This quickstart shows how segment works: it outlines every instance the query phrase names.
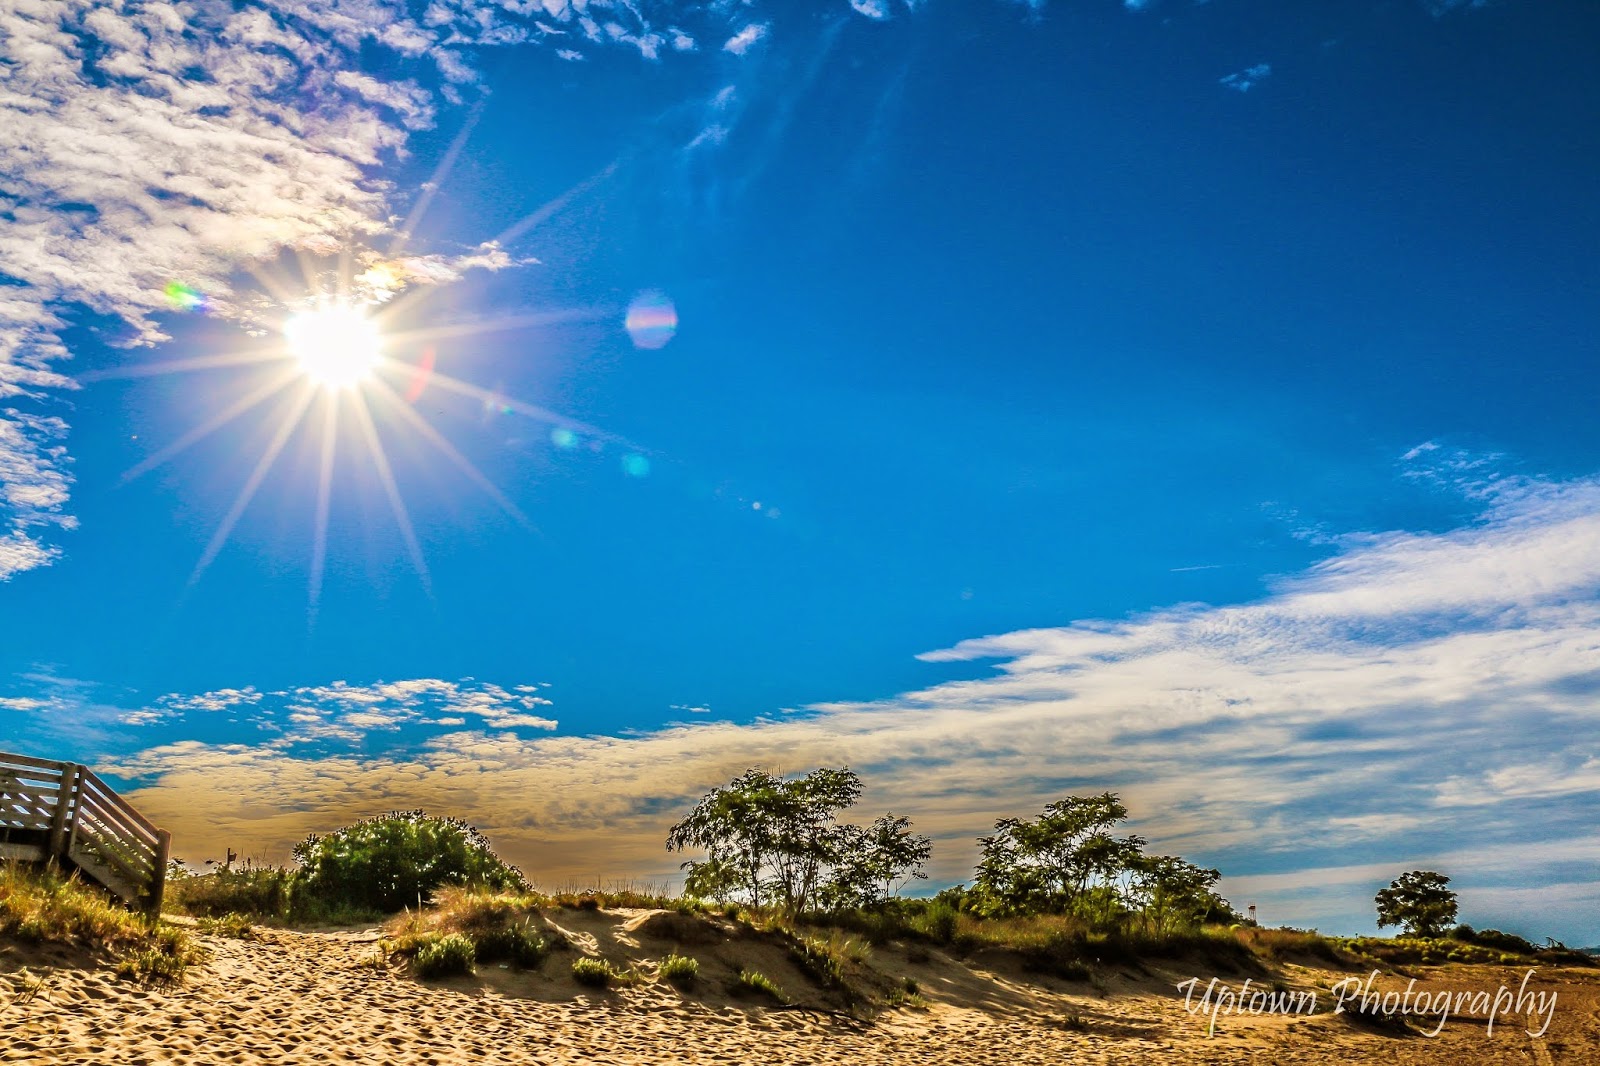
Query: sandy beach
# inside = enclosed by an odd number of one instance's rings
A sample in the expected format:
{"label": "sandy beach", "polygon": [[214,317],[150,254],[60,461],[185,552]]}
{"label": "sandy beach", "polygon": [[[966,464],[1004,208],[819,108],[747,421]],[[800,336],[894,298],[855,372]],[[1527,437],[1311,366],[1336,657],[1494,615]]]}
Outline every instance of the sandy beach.
{"label": "sandy beach", "polygon": [[[686,993],[647,976],[669,947],[651,935],[646,912],[608,911],[564,914],[576,951],[635,966],[646,978],[632,987],[598,992],[573,983],[566,960],[552,959],[534,973],[484,966],[476,977],[421,983],[399,966],[375,967],[379,929],[306,932],[261,928],[255,941],[199,935],[210,956],[178,986],[142,987],[65,950],[5,946],[0,956],[1,1062],[143,1065],[158,1063],[307,1064],[347,1062],[473,1066],[485,1063],[706,1063],[936,1063],[1053,1066],[1063,1063],[1300,1063],[1473,1064],[1580,1063],[1600,1060],[1600,974],[1582,970],[1540,971],[1538,985],[1559,993],[1554,1018],[1543,1037],[1529,1037],[1520,1018],[1501,1018],[1491,1037],[1481,1016],[1455,1017],[1437,1037],[1383,1030],[1320,1010],[1315,1016],[1223,1016],[1208,1037],[1206,1017],[1188,1012],[1174,986],[1186,973],[1181,968],[1097,974],[1094,981],[1071,983],[1010,971],[1001,959],[959,961],[941,953],[874,948],[870,966],[887,978],[915,977],[928,1007],[887,1011],[866,1022],[833,1012],[799,972],[775,959],[756,959],[794,995],[796,1007],[759,1007],[730,998],[711,980]],[[1522,973],[1508,968],[1456,966],[1407,970],[1423,987],[1473,989],[1515,985]],[[753,944],[732,941],[683,946],[711,970],[748,964]],[[1286,965],[1281,976],[1295,987],[1325,988],[1344,974]]]}

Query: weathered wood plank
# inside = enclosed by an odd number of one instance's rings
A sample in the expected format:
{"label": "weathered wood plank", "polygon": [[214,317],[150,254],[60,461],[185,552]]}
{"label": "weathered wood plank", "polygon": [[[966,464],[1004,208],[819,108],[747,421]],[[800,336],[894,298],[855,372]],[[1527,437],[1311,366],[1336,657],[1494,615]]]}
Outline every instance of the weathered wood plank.
{"label": "weathered wood plank", "polygon": [[127,901],[136,903],[142,894],[142,881],[136,878],[130,878],[124,873],[100,861],[95,854],[75,847],[69,857],[73,863],[100,883]]}
{"label": "weathered wood plank", "polygon": [[76,863],[83,856],[90,856],[101,866],[116,870],[128,882],[138,885],[148,884],[153,879],[153,871],[150,867],[130,862],[125,855],[86,834],[80,834],[68,855]]}
{"label": "weathered wood plank", "polygon": [[0,828],[11,830],[41,830],[48,831],[51,827],[51,819],[48,815],[40,816],[23,816],[0,811]]}
{"label": "weathered wood plank", "polygon": [[54,793],[59,787],[61,778],[53,775],[49,777],[19,774],[8,771],[0,771],[0,792],[20,791]]}
{"label": "weathered wood plank", "polygon": [[110,803],[120,809],[134,825],[144,830],[152,842],[156,841],[159,830],[93,772],[85,768],[83,778],[88,784],[104,793]]}
{"label": "weathered wood plank", "polygon": [[97,845],[115,850],[127,856],[128,860],[148,864],[153,861],[156,850],[120,834],[115,826],[101,822],[86,812],[80,815],[78,822],[80,831],[78,837],[91,837]]}
{"label": "weathered wood plank", "polygon": [[146,908],[151,915],[159,916],[164,902],[164,895],[171,851],[169,831],[161,830],[156,862],[157,866],[147,899]]}
{"label": "weathered wood plank", "polygon": [[20,785],[9,785],[0,781],[0,803],[25,803],[53,808],[56,801],[57,787],[24,787]]}
{"label": "weathered wood plank", "polygon": [[0,859],[14,858],[23,861],[48,861],[52,856],[65,860],[127,902],[158,912],[164,893],[166,868],[170,850],[170,834],[156,827],[104,781],[81,764],[44,760],[0,751],[0,830],[34,836],[32,840],[10,840],[0,843]]}
{"label": "weathered wood plank", "polygon": [[50,846],[52,854],[63,854],[65,850],[67,820],[71,808],[75,801],[76,788],[82,768],[76,764],[71,764],[69,770],[62,775],[57,794],[56,806],[50,832]]}
{"label": "weathered wood plank", "polygon": [[71,764],[56,761],[44,760],[9,752],[0,752],[0,766],[9,765],[15,765],[37,769],[47,769],[59,772]]}
{"label": "weathered wood plank", "polygon": [[44,862],[49,854],[46,845],[20,842],[0,842],[0,861]]}
{"label": "weathered wood plank", "polygon": [[109,807],[91,793],[86,791],[79,795],[78,818],[91,818],[151,854],[156,850],[160,838],[153,834],[147,839],[139,828],[130,826],[119,808]]}

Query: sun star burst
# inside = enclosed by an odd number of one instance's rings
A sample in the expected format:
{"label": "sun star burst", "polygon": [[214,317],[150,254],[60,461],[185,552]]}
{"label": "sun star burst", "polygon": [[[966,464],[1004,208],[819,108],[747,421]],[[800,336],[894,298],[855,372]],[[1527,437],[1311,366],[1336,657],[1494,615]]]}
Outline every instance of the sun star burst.
{"label": "sun star burst", "polygon": [[296,314],[285,322],[284,333],[290,349],[303,373],[311,380],[330,391],[350,389],[369,379],[383,359],[382,337],[376,323],[355,305],[340,302],[332,303]]}

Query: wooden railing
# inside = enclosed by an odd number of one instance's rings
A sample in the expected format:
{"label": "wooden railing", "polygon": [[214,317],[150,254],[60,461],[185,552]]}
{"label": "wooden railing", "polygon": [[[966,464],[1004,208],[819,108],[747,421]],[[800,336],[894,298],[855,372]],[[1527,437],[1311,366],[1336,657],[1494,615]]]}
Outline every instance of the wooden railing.
{"label": "wooden railing", "polygon": [[87,767],[72,762],[53,762],[0,751],[0,858],[39,862],[57,861],[62,866],[79,870],[127,902],[154,913],[160,912],[170,851],[170,834],[154,826]]}

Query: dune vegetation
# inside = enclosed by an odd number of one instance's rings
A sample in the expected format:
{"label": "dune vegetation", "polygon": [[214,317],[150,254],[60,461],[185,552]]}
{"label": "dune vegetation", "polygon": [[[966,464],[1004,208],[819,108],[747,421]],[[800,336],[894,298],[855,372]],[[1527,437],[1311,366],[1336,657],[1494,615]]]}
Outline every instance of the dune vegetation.
{"label": "dune vegetation", "polygon": [[[754,769],[708,794],[668,833],[667,849],[701,853],[686,860],[683,894],[631,885],[577,892],[540,892],[465,821],[408,810],[370,819],[301,841],[290,866],[229,862],[197,876],[175,865],[168,892],[169,910],[193,917],[197,933],[250,940],[262,926],[382,925],[381,940],[365,964],[429,979],[473,978],[484,968],[540,974],[597,990],[660,981],[684,995],[724,995],[781,1005],[796,999],[773,975],[790,972],[831,1006],[853,1012],[921,1003],[915,979],[873,962],[880,949],[912,964],[933,955],[1012,967],[1038,978],[1097,985],[1104,973],[1182,959],[1213,973],[1264,973],[1290,962],[1349,969],[1454,963],[1588,965],[1590,957],[1497,931],[1452,924],[1456,904],[1445,877],[1425,870],[1403,876],[1377,898],[1381,918],[1405,927],[1400,937],[1329,937],[1307,930],[1258,928],[1215,891],[1220,872],[1147,850],[1145,839],[1119,831],[1129,813],[1114,793],[1061,799],[1030,818],[1005,818],[978,842],[981,856],[972,882],[918,898],[899,893],[922,876],[932,843],[892,812],[861,826],[839,820],[861,794],[861,780],[848,769],[823,769],[788,781]],[[199,954],[187,930],[134,915],[71,877],[7,868],[0,883],[0,931],[17,939],[81,944],[140,977],[177,977]],[[638,951],[618,953],[605,940],[620,920]],[[738,953],[712,947],[738,943]]]}
{"label": "dune vegetation", "polygon": [[54,869],[6,863],[0,865],[0,939],[12,939],[24,945],[58,945],[113,962],[119,974],[143,980],[173,981],[181,979],[187,967],[203,958],[203,951],[183,928],[129,910],[97,887]]}

